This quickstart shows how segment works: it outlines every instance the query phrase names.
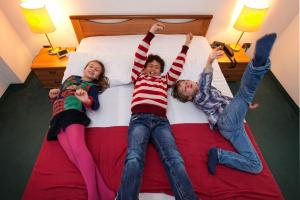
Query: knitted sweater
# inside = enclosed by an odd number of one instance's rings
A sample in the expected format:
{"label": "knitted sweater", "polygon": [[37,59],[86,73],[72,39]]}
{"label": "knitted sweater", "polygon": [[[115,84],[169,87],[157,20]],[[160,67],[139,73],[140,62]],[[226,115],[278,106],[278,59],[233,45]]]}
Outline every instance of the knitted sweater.
{"label": "knitted sweater", "polygon": [[134,89],[133,96],[131,104],[131,109],[132,113],[150,113],[161,116],[166,116],[167,102],[167,91],[178,79],[182,71],[188,49],[188,46],[184,45],[166,75],[160,76],[153,76],[144,74],[143,72],[147,58],[147,53],[149,49],[151,40],[154,38],[154,34],[149,31],[139,45],[135,55],[134,65],[132,71],[131,77],[134,84]]}
{"label": "knitted sweater", "polygon": [[[51,100],[53,103],[53,110],[52,119],[51,119],[47,137],[48,140],[56,140],[58,135],[61,130],[65,130],[65,128],[71,124],[81,124],[87,126],[89,125],[90,121],[88,117],[85,112],[86,108],[96,110],[99,108],[99,102],[98,98],[99,90],[97,86],[93,83],[82,80],[80,76],[71,76],[65,80],[60,89],[60,92],[57,97]],[[91,103],[87,105],[82,103],[78,98],[74,96],[75,92],[77,88],[81,88],[87,91]]]}
{"label": "knitted sweater", "polygon": [[[99,89],[98,88],[95,84],[91,82],[83,81],[80,76],[71,76],[65,80],[60,89],[61,90],[59,94],[56,98],[52,100],[53,102],[53,112],[52,117],[64,111],[68,110],[73,109],[84,112],[86,107],[94,110],[98,109],[99,105],[98,96]],[[81,88],[87,91],[89,97],[91,101],[92,102],[88,105],[83,104],[79,99],[74,96],[75,92],[77,88]]]}

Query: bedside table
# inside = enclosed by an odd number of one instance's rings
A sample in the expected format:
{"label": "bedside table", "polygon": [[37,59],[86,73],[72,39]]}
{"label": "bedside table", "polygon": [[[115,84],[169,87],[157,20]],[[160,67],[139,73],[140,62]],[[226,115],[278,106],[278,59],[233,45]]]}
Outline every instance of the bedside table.
{"label": "bedside table", "polygon": [[236,66],[234,67],[232,67],[231,62],[228,57],[224,54],[224,56],[218,59],[218,62],[220,66],[222,73],[223,73],[226,80],[227,81],[240,81],[247,65],[250,60],[250,58],[248,57],[243,49],[242,49],[238,52],[234,52],[234,57],[236,61]]}
{"label": "bedside table", "polygon": [[[62,58],[58,58],[58,56],[56,55],[49,55],[48,52],[48,48],[42,48],[38,54],[34,59],[32,62],[32,64],[31,68],[38,78],[42,83],[45,88],[52,88],[59,87],[67,64],[68,59],[66,56]],[[73,47],[67,48],[69,52],[70,51],[74,51],[77,49]]]}

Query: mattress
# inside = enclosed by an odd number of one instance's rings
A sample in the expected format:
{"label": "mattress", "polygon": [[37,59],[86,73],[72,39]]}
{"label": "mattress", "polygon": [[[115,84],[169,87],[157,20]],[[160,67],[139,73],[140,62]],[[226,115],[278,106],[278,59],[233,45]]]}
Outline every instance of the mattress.
{"label": "mattress", "polygon": [[[71,75],[81,75],[85,63],[92,59],[98,59],[104,63],[109,78],[112,86],[99,96],[101,107],[96,111],[87,111],[92,122],[86,130],[86,137],[87,145],[90,150],[97,165],[103,175],[105,181],[112,190],[117,191],[119,186],[127,148],[127,133],[130,116],[130,105],[133,88],[130,78],[130,74],[135,50],[143,35],[134,36],[103,36],[86,38],[82,40],[76,52],[71,54],[64,76],[64,79]],[[176,142],[184,160],[186,168],[196,192],[202,200],[248,200],[259,199],[278,200],[283,199],[281,192],[259,149],[251,133],[249,126],[245,123],[246,130],[263,163],[263,171],[258,176],[221,166],[217,166],[217,176],[210,176],[207,169],[207,152],[213,145],[233,151],[232,145],[221,136],[218,131],[213,131],[209,129],[207,118],[202,111],[196,109],[192,103],[181,103],[169,95],[167,114],[170,121]],[[78,170],[69,160],[57,142],[44,140],[42,147],[23,196],[24,200],[47,199],[86,199],[87,195],[84,182]],[[155,148],[150,144],[147,151],[140,195],[141,200],[167,200],[174,199],[167,177]],[[207,57],[211,49],[206,38],[197,36],[193,40],[189,50],[181,79],[197,80],[206,62]],[[157,35],[152,42],[150,53],[160,54],[166,63],[166,71],[179,51],[185,39],[184,35]],[[232,95],[217,62],[213,62],[214,72],[213,85],[228,96]]]}

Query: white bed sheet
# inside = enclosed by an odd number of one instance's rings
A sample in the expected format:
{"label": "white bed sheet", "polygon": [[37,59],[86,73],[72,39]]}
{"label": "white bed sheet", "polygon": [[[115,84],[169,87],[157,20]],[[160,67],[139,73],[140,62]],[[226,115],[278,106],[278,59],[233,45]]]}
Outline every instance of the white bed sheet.
{"label": "white bed sheet", "polygon": [[[89,127],[128,126],[131,113],[130,109],[131,105],[130,105],[133,89],[132,83],[119,86],[109,88],[99,97],[101,105],[99,110],[88,112],[88,114],[92,122]],[[103,36],[91,37],[83,39],[76,51],[92,54],[101,54],[101,52],[108,57],[110,53],[116,52],[114,53],[117,55],[133,57],[138,44],[144,35],[140,35],[132,36]],[[208,55],[211,50],[209,43],[205,37],[195,36],[190,46],[183,72],[179,79],[190,79],[195,81],[199,80],[199,76],[203,69]],[[169,95],[168,100],[168,104],[167,115],[171,124],[190,123],[208,123],[207,118],[203,112],[195,108],[191,102],[185,103],[183,104]],[[158,35],[153,40],[149,52],[159,54],[166,62],[166,72],[171,63],[177,55],[185,39],[184,35]],[[213,63],[214,70],[213,85],[221,91],[224,95],[233,96],[228,86],[217,62]],[[65,78],[72,74],[72,70],[67,68]],[[120,67],[129,68],[127,73],[131,73],[131,67],[126,63],[127,66],[118,66]],[[121,41],[123,45],[119,45]],[[172,92],[169,89],[169,94]]]}
{"label": "white bed sheet", "polygon": [[[101,106],[99,110],[95,111],[88,111],[88,114],[92,121],[89,127],[128,126],[131,114],[130,105],[133,89],[133,83],[109,88],[99,97]],[[128,46],[120,45],[119,42],[119,38],[115,38],[115,36],[95,37],[87,38],[83,39],[76,51],[94,54],[101,54],[101,52],[105,52],[105,56],[109,54],[108,52],[130,56],[134,56],[135,51],[139,41],[141,40],[143,36],[139,35],[137,36],[128,36],[123,38],[124,41],[128,41]],[[206,59],[211,49],[206,38],[202,37],[194,37],[192,44],[189,51],[184,69],[180,79],[189,79],[197,81],[202,70],[206,62]],[[190,123],[208,123],[207,118],[203,112],[195,108],[191,102],[186,103],[182,103],[170,96],[171,90],[169,90],[167,115],[171,124]],[[163,36],[156,36],[153,42],[149,52],[159,54],[166,62],[166,71],[179,51],[184,40],[185,36],[182,35],[179,43],[175,36]],[[214,70],[213,85],[221,91],[224,95],[233,96],[228,86],[217,62],[213,62],[213,66]],[[174,197],[160,193],[141,193],[139,196],[141,200],[174,200]],[[72,70],[68,69],[64,77],[65,78],[72,74]],[[169,43],[165,44],[166,37]]]}

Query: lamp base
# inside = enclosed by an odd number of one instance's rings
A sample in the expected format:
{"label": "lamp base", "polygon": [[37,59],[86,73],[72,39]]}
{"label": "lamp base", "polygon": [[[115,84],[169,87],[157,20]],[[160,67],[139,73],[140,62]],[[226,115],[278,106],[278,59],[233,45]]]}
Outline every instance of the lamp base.
{"label": "lamp base", "polygon": [[59,52],[61,49],[61,47],[55,47],[51,48],[51,46],[48,51],[48,54],[51,55],[56,55],[58,51]]}
{"label": "lamp base", "polygon": [[239,44],[235,45],[237,44],[230,44],[231,49],[236,52],[237,52],[241,50],[241,46]]}

